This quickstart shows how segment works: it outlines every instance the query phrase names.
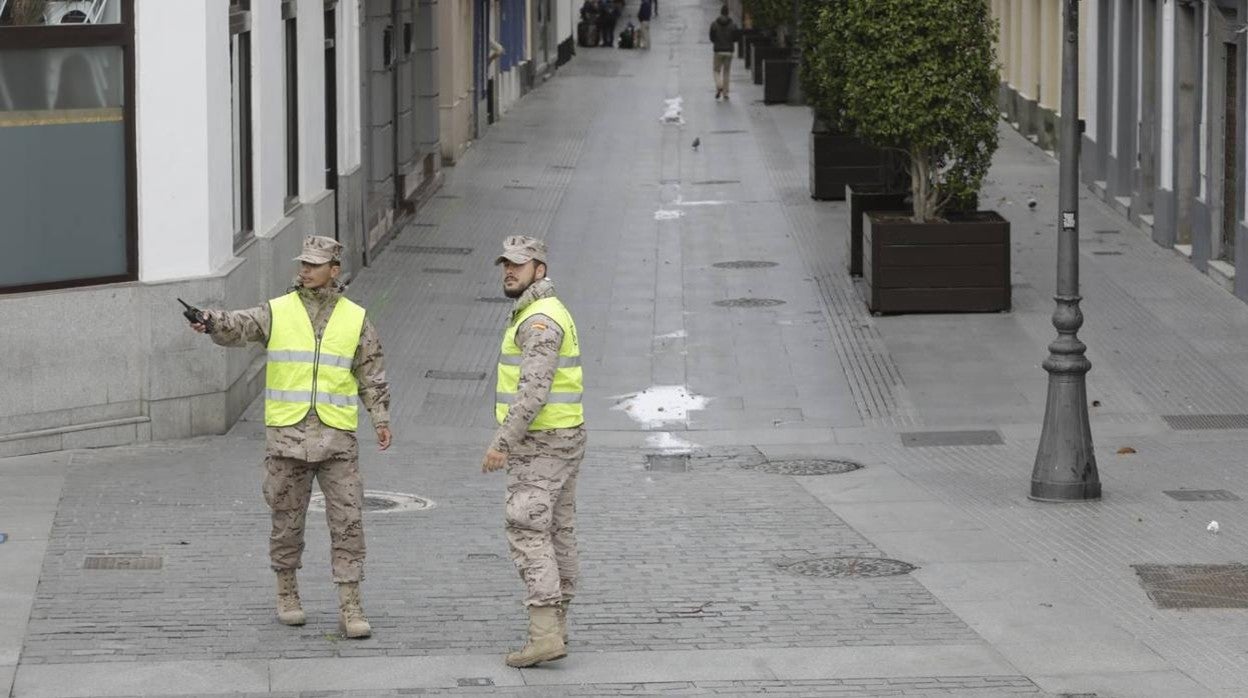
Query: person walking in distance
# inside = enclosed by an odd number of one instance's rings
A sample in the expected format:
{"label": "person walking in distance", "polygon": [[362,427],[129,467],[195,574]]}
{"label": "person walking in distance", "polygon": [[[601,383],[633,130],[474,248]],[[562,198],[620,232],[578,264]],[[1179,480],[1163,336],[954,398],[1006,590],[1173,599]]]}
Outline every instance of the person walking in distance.
{"label": "person walking in distance", "polygon": [[713,71],[716,88],[716,100],[729,98],[730,74],[735,45],[739,32],[737,25],[731,18],[728,5],[724,4],[721,9],[720,16],[710,24],[709,38],[713,46]]}
{"label": "person walking in distance", "polygon": [[267,346],[265,401],[266,461],[263,494],[271,510],[270,560],[277,577],[277,617],[282,624],[298,626],[306,622],[296,578],[304,548],[305,523],[314,476],[324,494],[331,542],[332,575],[338,589],[340,630],[348,638],[367,638],[372,630],[363,612],[359,587],[363,577],[365,546],[362,518],[363,487],[359,469],[356,430],[358,419],[357,395],[370,415],[380,450],[387,450],[393,438],[389,426],[389,393],[379,336],[362,307],[342,296],[343,286],[338,282],[343,246],[331,238],[310,235],[304,239],[296,283],[288,293],[253,309],[232,311],[204,310],[202,321],[191,325],[198,332],[208,332],[218,346],[241,346],[253,341]]}
{"label": "person walking in distance", "polygon": [[579,340],[572,316],[556,295],[553,283],[547,277],[547,250],[544,242],[527,236],[511,236],[505,239],[503,254],[495,260],[502,268],[504,294],[516,300],[502,339],[497,375],[495,417],[500,425],[482,460],[483,473],[506,469],[505,529],[513,561],[527,590],[525,604],[529,613],[528,639],[523,648],[506,656],[506,665],[525,667],[566,657],[568,609],[576,590],[579,569],[575,531],[575,499],[577,479],[586,444],[582,399],[583,386]]}
{"label": "person walking in distance", "polygon": [[637,16],[639,24],[637,46],[641,49],[650,49],[650,23],[652,16],[652,9],[651,0],[641,0]]}

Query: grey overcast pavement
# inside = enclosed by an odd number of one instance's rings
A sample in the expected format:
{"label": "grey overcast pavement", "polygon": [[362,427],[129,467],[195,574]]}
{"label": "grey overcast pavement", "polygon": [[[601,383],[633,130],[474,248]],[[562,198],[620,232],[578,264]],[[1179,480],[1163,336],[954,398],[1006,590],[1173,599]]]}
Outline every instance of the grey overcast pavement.
{"label": "grey overcast pavement", "polygon": [[[1094,435],[1105,494],[1101,503],[1044,506],[1026,498],[1044,404],[1055,249],[1056,162],[1007,128],[983,201],[1013,221],[1015,309],[1009,314],[870,317],[845,273],[846,207],[808,199],[808,110],[766,106],[735,60],[731,103],[715,103],[705,32],[714,3],[665,0],[649,52],[588,48],[524,100],[467,153],[436,197],[351,287],[382,333],[394,395],[395,446],[383,454],[361,439],[366,488],[427,497],[429,510],[365,513],[369,554],[362,594],[375,634],[363,642],[338,640],[325,524],[311,521],[302,580],[309,625],[292,629],[276,623],[266,550],[267,512],[260,493],[262,429],[257,406],[227,436],[0,460],[0,688],[18,697],[197,695],[631,695],[646,694],[1248,696],[1248,609],[1159,609],[1142,587],[1133,564],[1229,564],[1248,558],[1248,512],[1243,501],[1177,501],[1165,490],[1226,490],[1248,498],[1243,428],[1189,430],[1173,415],[1248,414],[1248,309],[1090,197],[1083,200],[1082,263]],[[590,445],[579,485],[583,588],[572,610],[570,656],[535,669],[507,669],[501,655],[523,638],[522,588],[509,561],[502,529],[503,478],[479,473],[492,424],[492,372],[505,313],[493,260],[503,235],[541,234],[551,246],[551,275],[582,329]],[[918,566],[909,575],[826,578],[796,574],[786,564],[839,556],[886,557]],[[837,476],[768,473],[767,461],[828,458],[858,461],[866,468]],[[685,414],[671,401],[644,421],[657,389],[616,410],[627,395],[672,385],[710,402]],[[85,570],[88,554],[127,553],[160,558],[156,570]],[[693,451],[687,469],[646,460],[664,449]],[[660,123],[665,98],[683,97],[683,125]],[[746,269],[714,266],[735,260],[775,263]],[[756,299],[745,308],[715,305],[731,299]],[[168,332],[188,331],[171,311]]]}

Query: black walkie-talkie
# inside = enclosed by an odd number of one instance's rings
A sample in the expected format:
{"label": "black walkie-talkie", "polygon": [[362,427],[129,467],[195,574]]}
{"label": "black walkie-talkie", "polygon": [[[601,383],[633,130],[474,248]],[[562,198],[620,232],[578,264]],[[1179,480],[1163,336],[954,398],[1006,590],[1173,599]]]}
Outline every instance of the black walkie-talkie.
{"label": "black walkie-talkie", "polygon": [[208,333],[213,332],[213,321],[200,310],[188,304],[180,298],[177,298],[178,302],[182,304],[185,309],[183,314],[190,323],[195,324],[202,324]]}

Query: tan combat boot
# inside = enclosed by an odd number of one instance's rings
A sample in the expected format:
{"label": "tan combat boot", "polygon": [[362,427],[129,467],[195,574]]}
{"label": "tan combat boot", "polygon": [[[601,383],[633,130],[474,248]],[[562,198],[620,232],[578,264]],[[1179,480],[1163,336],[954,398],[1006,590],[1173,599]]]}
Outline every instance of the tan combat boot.
{"label": "tan combat boot", "polygon": [[529,607],[530,620],[529,627],[529,640],[521,650],[508,654],[505,659],[506,665],[517,668],[528,667],[547,661],[551,661],[563,658],[567,653],[559,630],[559,606]]}
{"label": "tan combat boot", "polygon": [[301,606],[296,577],[296,570],[282,570],[277,572],[277,613],[279,622],[286,625],[299,626],[306,624],[306,615]]}
{"label": "tan combat boot", "polygon": [[569,641],[568,624],[568,617],[571,599],[566,597],[560,601],[558,608],[559,630],[566,650]]}
{"label": "tan combat boot", "polygon": [[340,603],[340,612],[339,627],[344,636],[348,638],[368,638],[371,634],[371,628],[362,610],[360,593],[358,583],[338,583],[338,588]]}

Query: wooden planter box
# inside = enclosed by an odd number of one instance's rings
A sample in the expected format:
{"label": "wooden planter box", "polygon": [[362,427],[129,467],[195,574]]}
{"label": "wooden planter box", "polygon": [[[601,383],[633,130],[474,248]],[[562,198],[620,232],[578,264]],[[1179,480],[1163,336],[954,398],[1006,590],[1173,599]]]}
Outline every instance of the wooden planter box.
{"label": "wooden planter box", "polygon": [[1009,311],[1011,306],[1010,261],[1010,223],[994,212],[969,213],[943,222],[915,223],[899,214],[867,213],[863,233],[863,277],[867,291],[867,308],[877,313],[936,312],[978,312]]}
{"label": "wooden planter box", "polygon": [[765,104],[774,104],[787,102],[794,62],[786,57],[785,59],[770,59],[763,62],[763,75],[764,95],[763,100]]}
{"label": "wooden planter box", "polygon": [[790,53],[788,48],[771,45],[767,46],[756,46],[752,53],[753,62],[752,65],[752,77],[755,85],[763,85],[763,71],[765,62],[769,61],[789,59]]}
{"label": "wooden planter box", "polygon": [[888,172],[888,160],[885,152],[848,135],[832,132],[811,132],[811,170],[810,189],[812,199],[844,201],[846,184],[884,186]]}
{"label": "wooden planter box", "polygon": [[906,202],[909,192],[888,191],[882,186],[848,184],[845,188],[845,199],[848,205],[850,224],[848,266],[850,276],[863,276],[863,229],[864,215],[868,212],[899,212],[910,214],[913,208]]}

